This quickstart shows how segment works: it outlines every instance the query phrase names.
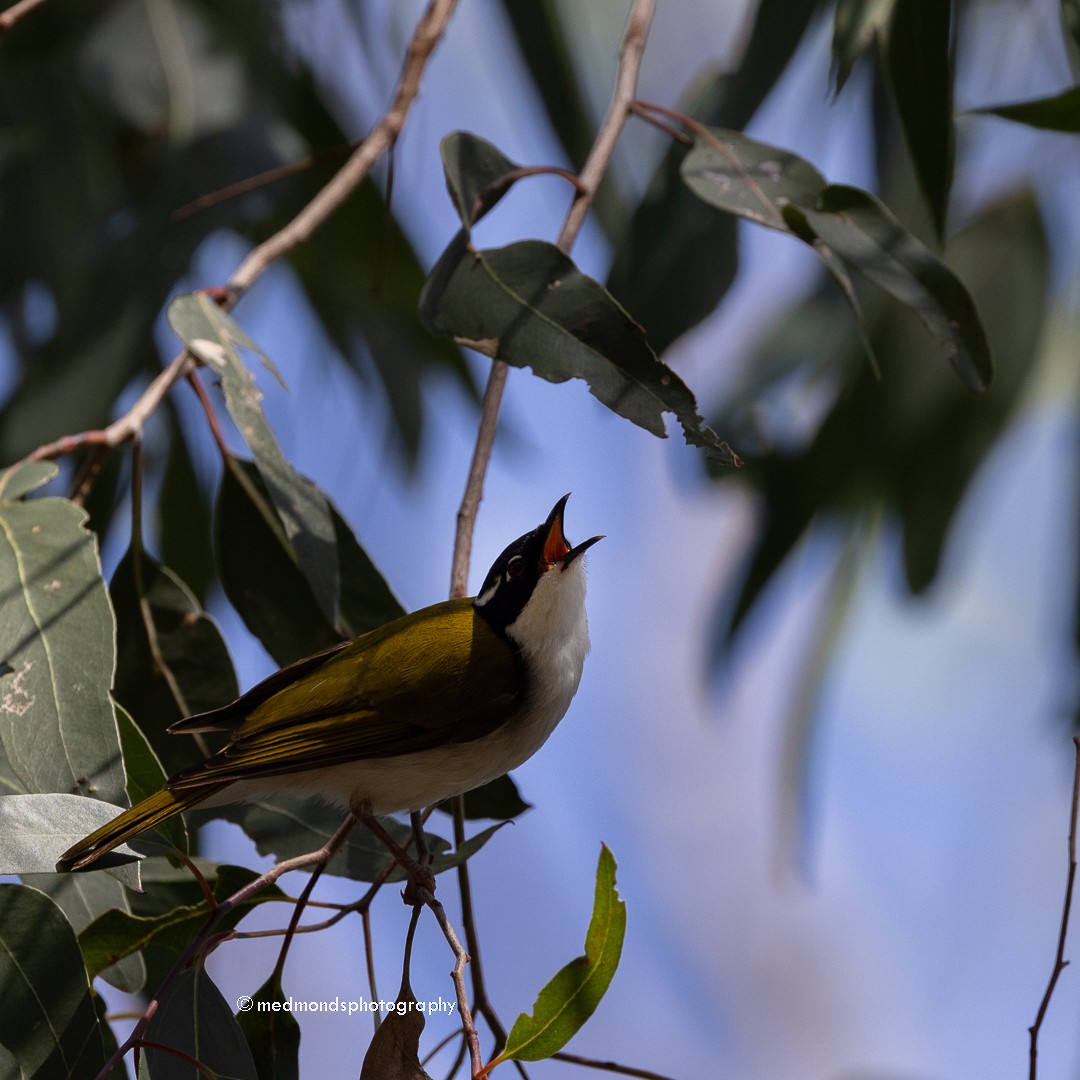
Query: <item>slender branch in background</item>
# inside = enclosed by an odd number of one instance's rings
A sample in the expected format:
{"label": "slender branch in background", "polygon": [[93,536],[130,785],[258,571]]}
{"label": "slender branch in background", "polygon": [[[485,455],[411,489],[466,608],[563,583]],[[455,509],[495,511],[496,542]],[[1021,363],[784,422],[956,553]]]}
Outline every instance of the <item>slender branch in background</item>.
{"label": "slender branch in background", "polygon": [[1036,1080],[1037,1072],[1038,1036],[1058,980],[1062,972],[1069,962],[1064,959],[1065,945],[1077,865],[1076,852],[1076,835],[1078,808],[1080,801],[1080,735],[1073,738],[1075,754],[1074,777],[1068,841],[1068,863],[1067,880],[1057,947],[1053,969],[1034,1022],[1029,1029],[1030,1038],[1029,1051],[1029,1080]]}
{"label": "slender branch in background", "polygon": [[629,116],[636,96],[641,63],[655,9],[655,0],[636,0],[630,14],[627,30],[621,47],[615,91],[607,114],[579,177],[583,190],[576,195],[559,237],[557,246],[565,253],[569,253],[595,196],[596,191],[607,170],[616,145]]}
{"label": "slender branch in background", "polygon": [[29,14],[35,9],[43,5],[48,0],[21,0],[0,14],[0,34],[5,33],[11,29],[20,19]]}
{"label": "slender branch in background", "polygon": [[672,1078],[651,1071],[623,1065],[614,1062],[597,1060],[560,1051],[552,1055],[553,1059],[575,1064],[594,1069],[647,1080],[672,1080]]}

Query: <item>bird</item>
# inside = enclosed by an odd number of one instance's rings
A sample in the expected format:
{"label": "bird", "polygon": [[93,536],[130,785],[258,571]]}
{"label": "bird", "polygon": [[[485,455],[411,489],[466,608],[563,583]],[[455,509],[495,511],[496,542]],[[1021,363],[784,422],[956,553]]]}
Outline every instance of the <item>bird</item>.
{"label": "bird", "polygon": [[406,811],[411,813],[482,785],[521,765],[540,749],[562,719],[578,689],[589,644],[584,553],[604,536],[596,536],[572,547],[563,530],[567,494],[557,502],[543,523],[510,543],[494,561],[477,596],[436,603],[282,668],[225,706],[178,721],[169,733],[227,732],[229,741],[217,753],[171,777],[162,788],[73,845],[57,861],[58,872],[94,870],[109,851],[194,806],[212,807],[282,792],[317,797],[349,809],[377,831],[374,816]]}

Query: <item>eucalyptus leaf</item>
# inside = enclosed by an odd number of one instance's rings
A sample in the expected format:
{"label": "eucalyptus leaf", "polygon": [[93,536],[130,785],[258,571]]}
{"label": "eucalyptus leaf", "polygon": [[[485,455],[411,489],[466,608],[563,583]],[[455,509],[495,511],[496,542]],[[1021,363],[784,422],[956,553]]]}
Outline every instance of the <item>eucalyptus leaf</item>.
{"label": "eucalyptus leaf", "polygon": [[290,551],[305,577],[322,614],[331,625],[336,624],[338,584],[333,525],[325,498],[313,485],[300,476],[284,456],[261,408],[262,395],[240,354],[240,347],[256,352],[280,382],[276,369],[236,322],[205,294],[195,294],[176,298],[168,308],[169,323],[191,352],[220,375],[229,412],[251,451],[286,536]]}
{"label": "eucalyptus leaf", "polygon": [[392,1009],[380,1023],[367,1049],[360,1073],[360,1080],[432,1080],[419,1061],[419,1040],[426,1023],[423,1012],[416,1007],[417,1002],[405,972],[395,1003],[405,1005],[403,1009]]}
{"label": "eucalyptus leaf", "polygon": [[834,16],[834,28],[832,46],[834,75],[837,94],[843,88],[855,63],[873,44],[876,38],[884,33],[895,8],[902,0],[837,0]]}
{"label": "eucalyptus leaf", "polygon": [[249,999],[249,1008],[239,1011],[237,1019],[251,1053],[259,1080],[299,1080],[299,1068],[298,1057],[301,1033],[299,1025],[290,1010],[280,1008],[285,1002],[279,973],[276,969],[267,980]]}
{"label": "eucalyptus leaf", "polygon": [[26,1077],[64,1077],[68,1080],[92,1080],[105,1064],[105,1041],[74,931],[58,906],[40,891],[18,884],[0,884],[0,1027],[0,1041]]}
{"label": "eucalyptus leaf", "polygon": [[116,724],[108,694],[114,671],[114,621],[105,591],[95,537],[84,528],[86,512],[66,500],[53,497],[26,499],[21,497],[50,476],[50,469],[31,461],[0,473],[0,672],[0,739],[9,789],[30,792],[84,792],[114,803],[122,800],[125,783]]}
{"label": "eucalyptus leaf", "polygon": [[[65,793],[0,795],[0,874],[54,874],[58,859],[69,848],[87,835],[114,819],[123,809],[98,799]],[[107,872],[133,890],[140,888],[136,852],[122,845],[112,853],[117,858],[125,858],[130,865],[109,866]]]}
{"label": "eucalyptus leaf", "polygon": [[675,372],[658,360],[642,330],[603,287],[579,271],[572,261],[554,246],[540,241],[522,241],[497,250],[475,251],[469,247],[463,233],[458,235],[432,271],[421,299],[421,315],[430,328],[495,359],[520,367],[531,366],[535,373],[553,383],[581,377],[602,404],[661,438],[666,436],[663,413],[673,411],[681,423],[687,444],[701,446],[726,464],[737,464],[737,456],[701,419],[692,393]]}
{"label": "eucalyptus leaf", "polygon": [[983,108],[973,111],[992,115],[1040,129],[1074,134],[1080,132],[1080,86],[1073,86],[1059,94],[1044,98]]}
{"label": "eucalyptus leaf", "polygon": [[598,864],[593,912],[586,938],[584,955],[572,961],[559,971],[539,993],[531,1015],[521,1014],[515,1022],[495,1063],[506,1060],[536,1061],[547,1058],[561,1050],[592,1015],[609,986],[619,963],[626,925],[625,902],[620,899],[615,884],[616,863],[610,851],[604,844]]}
{"label": "eucalyptus leaf", "polygon": [[467,132],[455,131],[441,139],[440,149],[448,191],[464,227],[468,229],[479,220],[501,199],[509,188],[502,182],[519,167],[488,141]]}
{"label": "eucalyptus leaf", "polygon": [[[163,995],[145,1033],[146,1040],[176,1049],[199,1062],[203,1069],[212,1070],[212,1074],[234,1080],[258,1080],[255,1065],[243,1034],[228,1004],[202,965],[184,970]],[[147,1076],[153,1080],[191,1080],[199,1075],[190,1063],[175,1055],[148,1046],[143,1053]]]}

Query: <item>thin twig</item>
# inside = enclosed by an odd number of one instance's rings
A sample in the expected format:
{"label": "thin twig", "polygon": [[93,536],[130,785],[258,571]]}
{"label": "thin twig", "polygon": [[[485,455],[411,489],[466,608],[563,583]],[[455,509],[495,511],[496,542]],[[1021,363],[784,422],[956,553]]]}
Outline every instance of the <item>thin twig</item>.
{"label": "thin twig", "polygon": [[459,941],[442,905],[430,891],[422,887],[417,889],[416,896],[418,903],[422,903],[432,910],[455,957],[455,964],[451,974],[456,994],[459,1013],[469,1048],[472,1067],[471,1076],[479,1075],[483,1067],[478,1035],[473,1020],[465,985],[464,972],[469,956]]}
{"label": "thin twig", "polygon": [[672,1078],[651,1071],[623,1065],[609,1061],[602,1061],[560,1051],[552,1055],[553,1059],[559,1060],[595,1069],[638,1078],[645,1080],[672,1080]]}
{"label": "thin twig", "polygon": [[1068,862],[1067,881],[1057,947],[1053,969],[1033,1024],[1029,1029],[1030,1036],[1029,1053],[1029,1080],[1036,1080],[1037,1070],[1038,1036],[1057,982],[1062,972],[1069,962],[1064,959],[1064,954],[1077,864],[1076,853],[1076,833],[1078,810],[1080,799],[1080,735],[1073,738],[1075,754],[1074,776],[1068,840]]}
{"label": "thin twig", "polygon": [[35,9],[44,4],[47,0],[19,0],[0,15],[0,34],[5,33],[11,29],[20,19],[29,14]]}

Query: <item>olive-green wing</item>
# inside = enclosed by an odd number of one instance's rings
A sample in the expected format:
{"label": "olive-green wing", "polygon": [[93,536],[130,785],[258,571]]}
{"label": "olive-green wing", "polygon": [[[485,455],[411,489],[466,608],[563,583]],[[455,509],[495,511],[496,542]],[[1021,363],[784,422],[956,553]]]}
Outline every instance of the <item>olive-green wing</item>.
{"label": "olive-green wing", "polygon": [[318,664],[299,663],[299,675],[268,695],[255,694],[253,710],[232,728],[230,745],[206,762],[171,779],[173,789],[261,776],[296,772],[364,758],[387,757],[475,739],[491,732],[516,712],[520,697],[519,661],[511,648],[466,601],[448,601],[397,620],[327,654]]}

